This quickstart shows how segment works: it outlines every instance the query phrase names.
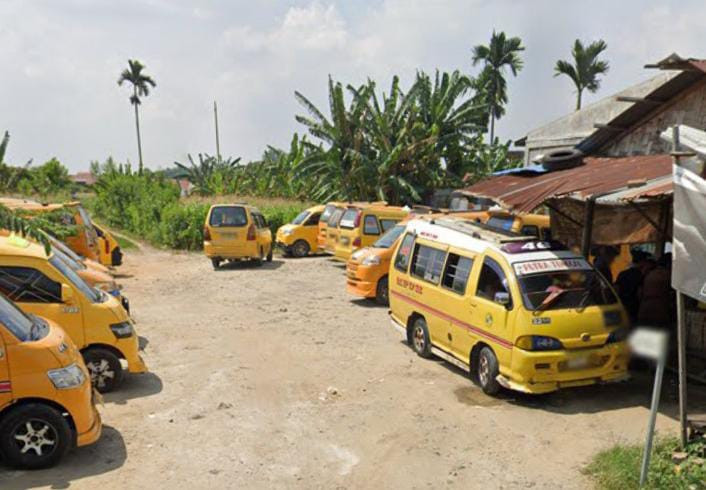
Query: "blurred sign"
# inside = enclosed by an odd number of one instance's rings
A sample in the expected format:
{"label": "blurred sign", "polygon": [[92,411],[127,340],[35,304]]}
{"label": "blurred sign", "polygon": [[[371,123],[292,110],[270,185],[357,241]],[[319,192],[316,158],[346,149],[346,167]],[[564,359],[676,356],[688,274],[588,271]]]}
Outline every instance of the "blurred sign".
{"label": "blurred sign", "polygon": [[667,349],[668,335],[666,331],[655,330],[644,328],[638,328],[629,336],[628,343],[633,352],[637,355],[658,361],[666,355]]}
{"label": "blurred sign", "polygon": [[672,287],[682,293],[700,301],[706,301],[706,243],[705,239],[706,231],[706,181],[692,169],[674,165],[673,173],[674,177],[674,206]]}

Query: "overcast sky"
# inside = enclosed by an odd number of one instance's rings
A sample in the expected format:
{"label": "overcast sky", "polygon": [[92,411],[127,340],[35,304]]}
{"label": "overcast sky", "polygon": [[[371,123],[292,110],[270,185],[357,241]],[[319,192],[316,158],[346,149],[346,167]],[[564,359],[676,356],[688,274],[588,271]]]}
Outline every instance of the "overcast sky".
{"label": "overcast sky", "polygon": [[608,44],[606,55],[611,67],[599,93],[586,96],[587,103],[651,76],[642,66],[676,51],[683,56],[706,57],[703,29],[706,2],[693,0],[635,1],[358,0],[338,1],[215,0],[196,2],[179,0],[0,0],[0,88],[0,130],[10,130],[11,140],[6,160],[18,164],[33,158],[38,164],[55,155],[73,171],[87,169],[90,160],[103,160],[110,155],[122,161],[137,161],[133,113],[128,101],[129,89],[115,82],[130,57],[141,60],[158,85],[140,108],[145,164],[156,169],[184,160],[187,153],[215,152],[212,103],[218,100],[222,154],[257,159],[266,145],[287,146],[294,130],[302,131],[293,116],[303,112],[292,95],[298,89],[320,107],[327,108],[326,76],[357,85],[370,76],[386,91],[392,75],[399,74],[405,87],[410,85],[416,70],[460,70],[474,75],[470,57],[472,45],[487,42],[494,28],[523,38],[525,68],[509,84],[510,104],[496,131],[502,139],[517,139],[530,129],[571,111],[576,96],[569,78],[552,78],[555,60],[568,57],[575,37],[587,41],[603,38]]}

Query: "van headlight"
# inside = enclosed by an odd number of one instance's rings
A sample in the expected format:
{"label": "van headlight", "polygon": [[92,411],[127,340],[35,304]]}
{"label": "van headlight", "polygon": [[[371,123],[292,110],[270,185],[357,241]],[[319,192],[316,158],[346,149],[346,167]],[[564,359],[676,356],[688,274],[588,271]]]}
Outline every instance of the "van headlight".
{"label": "van headlight", "polygon": [[281,231],[281,232],[283,236],[288,236],[292,234],[293,232],[293,230],[291,229],[285,229]]}
{"label": "van headlight", "polygon": [[381,263],[380,257],[376,255],[368,255],[362,260],[361,265],[365,266],[369,266],[378,265]]}
{"label": "van headlight", "polygon": [[47,374],[49,378],[57,389],[70,389],[82,385],[86,378],[82,369],[77,364],[73,364],[67,367],[48,371]]}
{"label": "van headlight", "polygon": [[552,337],[535,335],[531,335],[529,336],[523,336],[517,339],[515,345],[521,349],[531,351],[542,351],[559,350],[563,348],[562,343],[557,339]]}
{"label": "van headlight", "polygon": [[110,328],[113,333],[118,339],[127,338],[132,336],[133,331],[132,326],[130,322],[123,322],[119,323],[110,325]]}
{"label": "van headlight", "polygon": [[113,281],[114,282],[99,282],[94,285],[94,287],[101,290],[110,293],[111,295],[113,291],[119,291],[120,288],[119,288],[117,284]]}

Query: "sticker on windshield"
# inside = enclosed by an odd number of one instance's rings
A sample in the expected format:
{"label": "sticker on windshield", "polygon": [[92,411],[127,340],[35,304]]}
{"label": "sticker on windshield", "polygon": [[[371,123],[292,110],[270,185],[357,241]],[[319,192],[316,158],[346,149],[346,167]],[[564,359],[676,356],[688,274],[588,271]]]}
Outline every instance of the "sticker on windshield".
{"label": "sticker on windshield", "polygon": [[518,263],[514,264],[515,271],[518,276],[536,273],[547,272],[570,270],[586,270],[591,268],[590,264],[585,259],[579,258],[571,258],[569,259],[557,259],[533,261]]}

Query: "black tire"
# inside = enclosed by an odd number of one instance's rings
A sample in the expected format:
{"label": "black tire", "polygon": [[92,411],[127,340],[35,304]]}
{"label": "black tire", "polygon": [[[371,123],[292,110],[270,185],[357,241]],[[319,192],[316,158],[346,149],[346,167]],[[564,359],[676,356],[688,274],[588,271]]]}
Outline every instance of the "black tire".
{"label": "black tire", "polygon": [[214,270],[218,270],[220,266],[221,261],[222,260],[217,258],[213,258],[211,259],[212,265]]}
{"label": "black tire", "polygon": [[260,248],[259,251],[259,256],[254,259],[255,265],[259,267],[263,265],[264,257],[264,252],[262,248]]}
{"label": "black tire", "polygon": [[378,282],[376,289],[376,295],[375,299],[378,304],[384,306],[389,306],[389,285],[388,277],[384,275]]}
{"label": "black tire", "polygon": [[298,240],[291,246],[291,251],[293,256],[299,258],[306,257],[310,251],[310,247],[308,243],[304,240]]}
{"label": "black tire", "polygon": [[425,320],[419,317],[414,320],[411,326],[410,336],[409,337],[412,348],[421,358],[432,358],[430,338],[427,326]]}
{"label": "black tire", "polygon": [[267,262],[272,262],[273,258],[273,248],[271,244],[270,247],[270,248],[266,258]]}
{"label": "black tire", "polygon": [[0,452],[4,461],[15,467],[30,469],[46,468],[54,465],[64,457],[73,444],[73,434],[68,422],[59,411],[50,406],[39,403],[30,403],[11,410],[0,422]]}
{"label": "black tire", "polygon": [[498,361],[493,351],[488,347],[484,347],[480,350],[477,363],[476,364],[476,378],[484,393],[491,395],[495,395],[500,391],[501,387],[496,378],[499,373]]}
{"label": "black tire", "polygon": [[122,381],[123,377],[123,369],[119,359],[112,351],[102,348],[91,348],[83,352],[84,361],[91,375],[91,381],[94,387],[101,393],[107,393],[116,389]]}

